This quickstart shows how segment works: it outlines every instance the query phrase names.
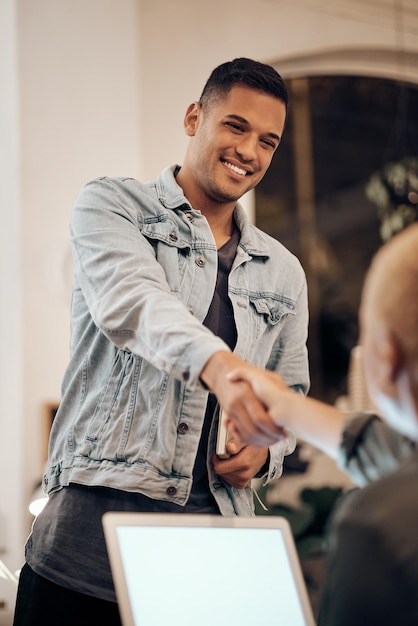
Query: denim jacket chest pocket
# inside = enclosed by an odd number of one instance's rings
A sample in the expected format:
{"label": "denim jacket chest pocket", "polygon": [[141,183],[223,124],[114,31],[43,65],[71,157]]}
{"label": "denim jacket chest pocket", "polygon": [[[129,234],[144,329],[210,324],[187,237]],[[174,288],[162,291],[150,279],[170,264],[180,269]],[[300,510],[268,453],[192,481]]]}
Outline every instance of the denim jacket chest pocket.
{"label": "denim jacket chest pocket", "polygon": [[281,322],[284,322],[285,318],[290,315],[294,315],[294,304],[288,300],[285,300],[277,296],[254,295],[250,295],[249,298],[251,304],[257,315],[258,320],[263,319],[265,324],[275,326]]}
{"label": "denim jacket chest pocket", "polygon": [[140,224],[140,229],[143,235],[148,241],[153,248],[156,259],[163,268],[170,288],[173,293],[180,294],[181,290],[181,283],[184,277],[187,266],[187,259],[190,255],[191,249],[190,241],[186,240],[185,233],[181,232],[179,224],[168,218],[160,218],[149,218]]}
{"label": "denim jacket chest pocket", "polygon": [[246,338],[246,348],[239,338],[239,345],[243,347],[243,351],[239,350],[240,355],[248,361],[260,366],[265,367],[270,354],[274,351],[274,347],[289,319],[295,317],[295,304],[282,296],[251,293],[245,298],[242,293],[237,302],[237,321],[238,333],[242,332],[241,336]]}

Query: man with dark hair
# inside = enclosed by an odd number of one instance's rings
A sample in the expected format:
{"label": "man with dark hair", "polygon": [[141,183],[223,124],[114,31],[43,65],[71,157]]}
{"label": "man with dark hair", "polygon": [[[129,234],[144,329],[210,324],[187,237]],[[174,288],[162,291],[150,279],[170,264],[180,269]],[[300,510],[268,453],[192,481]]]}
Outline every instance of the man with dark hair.
{"label": "man with dark hair", "polygon": [[51,431],[48,466],[43,483],[50,499],[36,520],[26,546],[26,563],[21,572],[14,626],[45,625],[120,624],[101,524],[102,515],[109,510],[254,515],[251,479],[262,475],[266,482],[281,475],[284,455],[294,451],[293,436],[267,449],[228,443],[228,459],[215,455],[219,405],[231,415],[254,411],[262,417],[264,409],[248,383],[230,383],[227,373],[247,362],[279,372],[290,387],[306,394],[309,384],[306,344],[308,316],[305,275],[297,259],[278,242],[251,225],[237,200],[262,179],[280,142],[285,122],[287,97],[283,81],[274,69],[249,59],[236,59],[214,71],[199,101],[193,102],[186,111],[184,126],[189,142],[183,164],[165,169],[157,180],[144,185],[133,179],[100,178],[86,185],[76,200],[70,223],[75,273],[72,309],[71,358],[63,380],[61,403]]}

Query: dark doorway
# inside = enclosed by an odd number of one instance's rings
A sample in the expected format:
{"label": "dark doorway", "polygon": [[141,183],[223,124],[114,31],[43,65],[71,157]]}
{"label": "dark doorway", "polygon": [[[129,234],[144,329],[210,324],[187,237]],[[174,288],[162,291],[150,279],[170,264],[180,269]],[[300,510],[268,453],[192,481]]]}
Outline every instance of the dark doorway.
{"label": "dark doorway", "polygon": [[368,199],[365,188],[370,176],[390,161],[398,161],[408,156],[418,157],[418,86],[376,78],[341,76],[326,76],[287,81],[290,92],[290,106],[287,124],[282,143],[265,178],[256,189],[256,224],[283,243],[301,259],[307,274],[310,299],[310,317],[309,346],[312,382],[311,395],[332,402],[346,391],[346,381],[351,349],[358,343],[358,311],[364,275],[373,255],[382,244],[380,231],[381,223],[376,205]]}

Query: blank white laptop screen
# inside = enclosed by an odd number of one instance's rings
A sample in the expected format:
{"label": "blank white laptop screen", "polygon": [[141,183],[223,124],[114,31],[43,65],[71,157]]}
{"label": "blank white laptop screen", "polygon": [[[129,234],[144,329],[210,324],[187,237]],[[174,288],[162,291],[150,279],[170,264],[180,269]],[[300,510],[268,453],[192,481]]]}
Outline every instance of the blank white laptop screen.
{"label": "blank white laptop screen", "polygon": [[271,516],[261,516],[253,518],[174,514],[107,513],[102,519],[123,626],[203,626],[224,625],[255,626],[261,624],[276,624],[282,626],[314,626],[314,620],[290,528],[285,518]]}

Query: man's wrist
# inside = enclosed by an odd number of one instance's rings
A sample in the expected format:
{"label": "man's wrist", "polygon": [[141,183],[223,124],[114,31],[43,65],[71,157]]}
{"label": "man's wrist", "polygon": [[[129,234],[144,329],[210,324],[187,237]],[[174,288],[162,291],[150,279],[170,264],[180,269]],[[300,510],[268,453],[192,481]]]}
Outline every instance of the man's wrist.
{"label": "man's wrist", "polygon": [[202,385],[208,390],[213,390],[220,375],[225,375],[230,368],[226,366],[226,360],[232,353],[226,350],[219,350],[212,355],[206,363],[201,372],[199,378]]}
{"label": "man's wrist", "polygon": [[265,463],[263,465],[257,473],[255,477],[256,478],[262,478],[266,475],[268,474],[270,465],[270,451],[268,447],[267,451],[267,455]]}

